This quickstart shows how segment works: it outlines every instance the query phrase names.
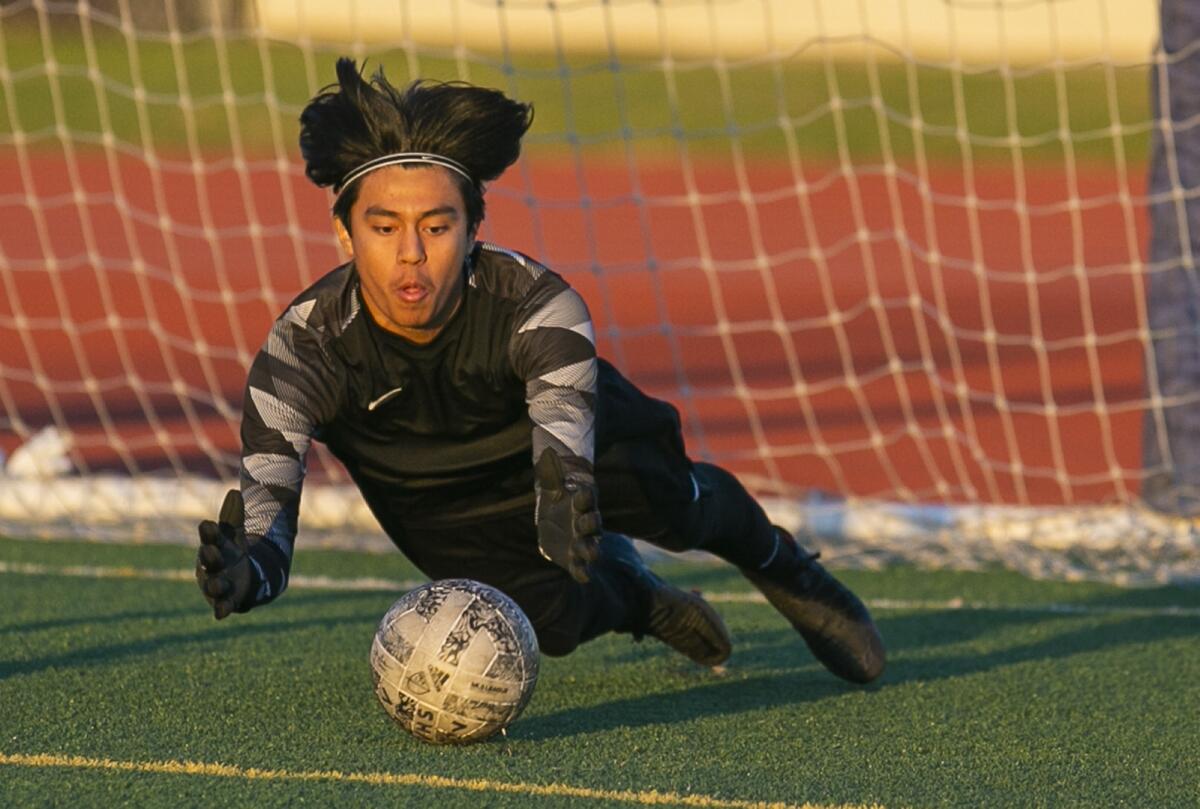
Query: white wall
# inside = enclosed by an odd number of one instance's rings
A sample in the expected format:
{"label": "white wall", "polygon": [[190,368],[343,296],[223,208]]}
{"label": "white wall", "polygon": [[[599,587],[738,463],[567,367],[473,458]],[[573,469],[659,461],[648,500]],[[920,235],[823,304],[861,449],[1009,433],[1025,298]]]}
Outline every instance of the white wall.
{"label": "white wall", "polygon": [[503,0],[256,0],[258,22],[268,35],[289,40],[403,42],[497,52],[505,41],[514,52],[557,50],[605,52],[614,41],[622,58],[668,53],[678,58],[723,54],[734,59],[772,54],[825,57],[831,47],[860,53],[865,40],[875,42],[880,57],[891,51],[936,62],[1023,63],[1102,58],[1121,63],[1145,61],[1157,38],[1158,13],[1156,0],[657,0]]}

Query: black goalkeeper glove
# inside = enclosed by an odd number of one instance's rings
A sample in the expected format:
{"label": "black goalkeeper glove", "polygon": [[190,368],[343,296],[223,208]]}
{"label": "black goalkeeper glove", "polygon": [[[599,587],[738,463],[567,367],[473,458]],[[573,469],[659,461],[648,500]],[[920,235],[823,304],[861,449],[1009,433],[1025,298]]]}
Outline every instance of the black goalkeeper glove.
{"label": "black goalkeeper glove", "polygon": [[196,578],[202,593],[213,609],[214,617],[220,621],[232,612],[246,612],[253,604],[255,582],[244,529],[244,509],[241,491],[234,489],[226,494],[217,523],[207,519],[199,524],[200,547],[197,555]]}
{"label": "black goalkeeper glove", "polygon": [[567,570],[576,581],[584,583],[588,582],[587,565],[596,558],[596,548],[601,536],[601,517],[598,509],[595,485],[590,476],[565,473],[561,460],[553,450],[544,450],[535,467],[537,494],[536,520],[539,548],[544,557]]}

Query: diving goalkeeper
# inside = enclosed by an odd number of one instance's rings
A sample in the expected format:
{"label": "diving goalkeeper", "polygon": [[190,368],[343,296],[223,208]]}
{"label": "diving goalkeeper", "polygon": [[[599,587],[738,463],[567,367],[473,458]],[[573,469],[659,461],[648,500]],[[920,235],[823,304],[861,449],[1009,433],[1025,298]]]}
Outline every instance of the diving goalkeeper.
{"label": "diving goalkeeper", "polygon": [[308,450],[313,439],[323,442],[344,465],[383,529],[402,552],[430,579],[458,577],[480,580],[510,595],[529,617],[545,655],[565,655],[587,640],[611,631],[654,637],[702,665],[720,665],[732,650],[722,617],[699,594],[672,587],[645,567],[628,535],[672,551],[703,549],[739,567],[801,634],[813,653],[832,673],[853,682],[870,682],[885,668],[882,640],[864,605],[783,530],[771,525],[761,507],[728,471],[687,457],[676,408],[644,394],[596,354],[592,323],[584,301],[560,276],[522,254],[475,239],[484,216],[484,186],[516,161],[533,109],[496,91],[461,83],[418,82],[396,89],[380,71],[367,81],[351,59],[337,61],[337,82],[316,95],[301,113],[300,144],[309,180],[334,190],[333,227],[349,259],[299,295],[275,322],[249,372],[244,401],[240,489],[229,492],[217,521],[203,521],[195,576],[217,619],[269,603],[287,588]]}

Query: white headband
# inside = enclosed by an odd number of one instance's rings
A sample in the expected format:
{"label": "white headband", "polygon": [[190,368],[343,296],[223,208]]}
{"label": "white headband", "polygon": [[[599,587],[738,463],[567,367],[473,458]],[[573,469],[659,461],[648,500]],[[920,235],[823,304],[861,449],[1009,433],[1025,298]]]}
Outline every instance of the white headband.
{"label": "white headband", "polygon": [[363,176],[377,169],[389,166],[416,163],[422,163],[441,166],[457,173],[473,184],[475,183],[465,166],[450,158],[435,154],[419,152],[402,152],[382,156],[369,161],[349,172],[338,184],[334,192],[338,195],[352,183]]}

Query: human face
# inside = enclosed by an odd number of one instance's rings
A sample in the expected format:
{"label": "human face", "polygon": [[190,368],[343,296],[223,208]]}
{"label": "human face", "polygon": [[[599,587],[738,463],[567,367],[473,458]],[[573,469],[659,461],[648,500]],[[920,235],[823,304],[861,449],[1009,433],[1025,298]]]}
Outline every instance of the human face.
{"label": "human face", "polygon": [[350,231],[335,217],[334,226],[340,243],[355,261],[366,307],[378,325],[417,344],[433,341],[457,309],[463,297],[464,265],[476,232],[469,227],[461,192],[448,170],[438,166],[388,166],[366,175],[360,182],[358,196],[350,211]]}

